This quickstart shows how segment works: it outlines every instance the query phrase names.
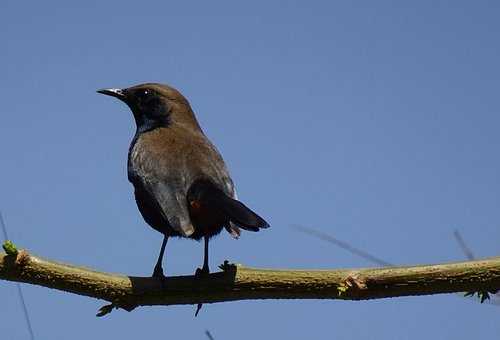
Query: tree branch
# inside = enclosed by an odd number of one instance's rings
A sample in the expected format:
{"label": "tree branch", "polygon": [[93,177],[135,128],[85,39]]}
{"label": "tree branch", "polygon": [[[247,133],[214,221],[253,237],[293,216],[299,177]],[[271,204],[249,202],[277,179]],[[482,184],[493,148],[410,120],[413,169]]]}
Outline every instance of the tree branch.
{"label": "tree branch", "polygon": [[276,270],[250,268],[226,263],[220,267],[223,271],[211,274],[206,278],[196,278],[192,276],[184,276],[170,277],[164,280],[148,277],[135,277],[111,274],[55,262],[37,257],[23,250],[19,252],[15,249],[8,254],[0,252],[0,279],[19,282],[24,282],[109,301],[111,305],[101,308],[102,315],[111,311],[113,307],[131,310],[138,306],[192,304],[255,299],[335,299],[358,300],[417,295],[424,295],[470,291],[497,291],[500,287],[500,257],[465,262],[407,267],[390,267],[370,269],[308,270]]}

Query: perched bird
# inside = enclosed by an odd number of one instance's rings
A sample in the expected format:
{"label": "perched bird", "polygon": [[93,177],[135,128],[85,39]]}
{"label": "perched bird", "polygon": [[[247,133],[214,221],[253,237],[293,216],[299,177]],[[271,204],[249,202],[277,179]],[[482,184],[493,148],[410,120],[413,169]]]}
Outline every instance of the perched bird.
{"label": "perched bird", "polygon": [[204,258],[202,270],[197,269],[197,274],[209,274],[208,247],[209,239],[220,232],[224,228],[236,239],[240,234],[240,228],[251,231],[269,227],[267,222],[237,199],[234,186],[223,159],[215,147],[207,138],[199,125],[187,99],[177,90],[167,85],[148,83],[124,89],[103,89],[96,92],[115,97],[126,103],[132,111],[137,127],[129,149],[128,158],[128,179],[134,186],[137,205],[144,219],[150,226],[164,235],[158,259],[153,272],[153,277],[163,277],[162,260],[168,239],[172,236],[183,237],[198,240],[204,237]]}

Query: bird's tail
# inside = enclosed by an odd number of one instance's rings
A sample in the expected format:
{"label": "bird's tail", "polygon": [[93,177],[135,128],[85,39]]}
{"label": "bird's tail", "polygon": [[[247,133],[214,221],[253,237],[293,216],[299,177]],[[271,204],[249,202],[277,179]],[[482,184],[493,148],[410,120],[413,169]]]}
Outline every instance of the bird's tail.
{"label": "bird's tail", "polygon": [[193,185],[188,194],[188,201],[197,200],[201,202],[212,210],[222,214],[230,221],[230,225],[225,228],[235,237],[239,237],[239,228],[251,231],[257,231],[260,229],[269,227],[269,225],[264,219],[247,207],[241,202],[228,196],[222,191],[209,182],[207,181],[199,181]]}
{"label": "bird's tail", "polygon": [[261,217],[246,206],[241,202],[229,197],[223,193],[221,191],[216,200],[219,207],[229,218],[232,223],[241,228],[247,230],[256,232],[263,228],[268,228],[269,224]]}

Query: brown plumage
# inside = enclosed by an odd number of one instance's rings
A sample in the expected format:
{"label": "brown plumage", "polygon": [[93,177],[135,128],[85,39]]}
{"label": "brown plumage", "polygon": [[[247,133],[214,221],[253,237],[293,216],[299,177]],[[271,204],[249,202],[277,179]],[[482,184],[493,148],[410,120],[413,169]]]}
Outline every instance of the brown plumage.
{"label": "brown plumage", "polygon": [[237,200],[233,183],[223,160],[218,151],[203,133],[187,100],[180,92],[169,86],[149,83],[139,85],[125,89],[105,89],[98,92],[116,97],[125,102],[133,112],[137,127],[136,133],[130,146],[128,161],[128,176],[135,189],[135,196],[138,207],[144,219],[153,228],[165,235],[157,262],[153,274],[155,276],[163,276],[162,259],[167,241],[170,236],[186,237],[197,240],[205,238],[205,253],[202,273],[208,273],[208,240],[225,228],[234,237],[240,236],[240,228],[253,231],[270,226],[263,219]]}

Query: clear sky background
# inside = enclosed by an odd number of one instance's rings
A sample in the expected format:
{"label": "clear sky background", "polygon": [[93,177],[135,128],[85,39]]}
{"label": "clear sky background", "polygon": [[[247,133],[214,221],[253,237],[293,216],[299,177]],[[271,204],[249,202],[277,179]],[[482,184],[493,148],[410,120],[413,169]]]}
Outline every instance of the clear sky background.
{"label": "clear sky background", "polygon": [[[205,131],[223,154],[237,186],[240,198],[267,219],[273,228],[257,233],[245,233],[237,242],[224,233],[211,243],[211,268],[227,260],[251,266],[275,268],[315,268],[366,267],[372,264],[332,245],[291,230],[293,224],[314,227],[396,264],[435,263],[465,259],[452,234],[458,228],[478,257],[500,255],[500,160],[500,95],[500,4],[495,1],[402,1],[316,2],[226,1],[145,2],[133,1],[27,2],[3,0],[0,4],[0,114],[0,206],[13,242],[45,257],[107,271],[135,275],[151,275],[162,236],[147,226],[138,213],[126,175],[127,149],[135,128],[130,110],[117,100],[94,93],[97,88],[127,86],[150,81],[168,83],[182,91],[190,101]],[[205,305],[198,319],[193,317],[195,306],[139,308],[132,312],[114,311],[103,319],[93,316],[104,302],[44,288],[23,285],[37,339],[180,339],[206,339],[204,332],[208,328],[216,339],[327,339],[445,339],[496,338],[500,332],[500,307],[453,295],[399,298],[364,302],[334,301],[251,301]],[[0,280],[1,314],[0,331],[4,339],[29,339],[14,284]],[[172,240],[167,247],[165,266],[169,275],[191,274],[202,261],[202,244],[188,240]]]}

